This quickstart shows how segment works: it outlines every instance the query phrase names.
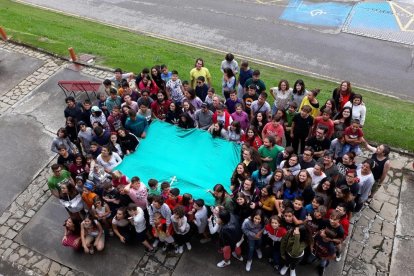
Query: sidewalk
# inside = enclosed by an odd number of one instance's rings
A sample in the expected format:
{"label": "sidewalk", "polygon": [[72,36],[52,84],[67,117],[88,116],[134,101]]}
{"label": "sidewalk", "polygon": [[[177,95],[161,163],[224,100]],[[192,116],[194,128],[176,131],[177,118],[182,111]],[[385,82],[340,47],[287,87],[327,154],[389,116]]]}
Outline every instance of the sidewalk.
{"label": "sidewalk", "polygon": [[[34,59],[37,65],[28,71],[0,96],[0,120],[9,120],[14,117],[24,118],[34,120],[44,137],[44,142],[40,138],[28,139],[31,133],[26,133],[25,139],[18,142],[23,152],[28,151],[26,157],[34,166],[29,180],[17,190],[9,191],[14,182],[2,182],[1,188],[7,204],[0,209],[0,274],[11,273],[2,270],[1,262],[30,275],[95,275],[105,273],[109,275],[182,275],[245,274],[244,265],[234,260],[228,269],[218,269],[214,266],[220,259],[215,244],[201,245],[194,241],[191,254],[176,255],[172,253],[164,254],[160,249],[154,256],[144,255],[142,247],[125,247],[113,238],[108,241],[110,249],[94,256],[73,253],[59,244],[63,234],[62,224],[66,214],[51,196],[47,186],[46,181],[50,174],[50,167],[55,161],[52,155],[46,154],[40,158],[31,155],[31,149],[39,144],[38,149],[49,152],[48,146],[57,129],[63,122],[64,96],[57,86],[56,80],[61,78],[103,79],[113,74],[108,72],[92,68],[85,68],[79,73],[66,69],[68,63],[62,61],[20,46],[0,42],[0,53],[7,52],[24,56],[29,60]],[[386,275],[390,273],[392,258],[398,249],[393,241],[402,237],[396,237],[397,215],[401,215],[400,197],[401,187],[406,185],[406,180],[403,176],[403,169],[411,161],[406,157],[391,153],[393,167],[384,184],[376,194],[371,204],[355,216],[347,256],[343,256],[344,266],[340,263],[332,262],[326,275]],[[268,264],[254,260],[252,273],[267,275],[275,274]],[[11,168],[0,168],[0,175],[11,174],[10,169],[14,169],[12,174],[18,177],[25,171],[17,165]],[[316,275],[316,270],[308,266],[301,266],[298,270],[298,275]],[[7,145],[0,144],[7,152]]]}

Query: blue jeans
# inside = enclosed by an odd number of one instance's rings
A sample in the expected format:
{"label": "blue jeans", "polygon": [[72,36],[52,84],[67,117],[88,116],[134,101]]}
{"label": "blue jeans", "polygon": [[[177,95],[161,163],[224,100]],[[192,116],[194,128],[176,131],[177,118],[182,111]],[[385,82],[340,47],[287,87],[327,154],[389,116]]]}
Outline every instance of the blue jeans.
{"label": "blue jeans", "polygon": [[252,239],[248,239],[248,255],[247,259],[250,260],[254,259],[253,258],[254,253],[256,249],[260,249],[262,241],[261,237],[260,239],[256,240]]}
{"label": "blue jeans", "polygon": [[271,247],[271,253],[274,265],[280,265],[281,261],[280,246],[280,242],[275,242]]}
{"label": "blue jeans", "polygon": [[357,155],[361,154],[361,150],[359,146],[360,145],[355,145],[345,144],[343,147],[342,152],[342,156],[347,153],[352,151],[353,152],[357,154]]}

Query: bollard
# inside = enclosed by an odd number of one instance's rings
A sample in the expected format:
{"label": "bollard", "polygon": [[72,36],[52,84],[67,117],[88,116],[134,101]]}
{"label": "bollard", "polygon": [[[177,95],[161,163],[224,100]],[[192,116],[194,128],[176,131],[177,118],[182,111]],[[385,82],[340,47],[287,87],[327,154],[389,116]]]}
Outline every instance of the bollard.
{"label": "bollard", "polygon": [[8,40],[7,34],[6,33],[2,26],[0,26],[0,35],[1,35],[3,40],[6,41]]}
{"label": "bollard", "polygon": [[72,62],[76,62],[77,61],[77,57],[75,52],[73,48],[72,47],[68,48],[68,49]]}

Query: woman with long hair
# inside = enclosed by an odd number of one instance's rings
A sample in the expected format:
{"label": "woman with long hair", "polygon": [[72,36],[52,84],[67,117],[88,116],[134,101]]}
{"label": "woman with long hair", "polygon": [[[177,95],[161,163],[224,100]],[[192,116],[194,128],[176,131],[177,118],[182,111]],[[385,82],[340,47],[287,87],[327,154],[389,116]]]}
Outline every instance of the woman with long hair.
{"label": "woman with long hair", "polygon": [[261,136],[263,129],[268,122],[268,117],[266,113],[264,112],[259,112],[252,118],[251,123],[251,124],[254,128],[255,126],[256,131],[261,138],[265,138]]}
{"label": "woman with long hair", "polygon": [[239,163],[236,167],[231,177],[231,184],[230,188],[232,192],[236,190],[243,184],[244,180],[248,178],[249,176],[246,165],[243,163]]}
{"label": "woman with long hair", "polygon": [[352,108],[350,107],[344,107],[341,112],[338,113],[334,118],[334,133],[333,138],[340,138],[338,134],[340,131],[344,131],[348,126],[350,126],[352,118]]}
{"label": "woman with long hair", "polygon": [[307,92],[304,81],[302,79],[298,79],[294,84],[292,92],[292,101],[296,103],[296,107],[299,107],[304,97],[306,96]]}

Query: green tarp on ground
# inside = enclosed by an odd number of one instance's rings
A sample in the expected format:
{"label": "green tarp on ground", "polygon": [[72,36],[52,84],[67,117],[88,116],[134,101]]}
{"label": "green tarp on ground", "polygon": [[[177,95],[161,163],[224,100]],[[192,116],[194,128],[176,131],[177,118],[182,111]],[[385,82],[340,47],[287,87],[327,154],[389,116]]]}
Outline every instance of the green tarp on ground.
{"label": "green tarp on ground", "polygon": [[203,198],[208,206],[214,203],[212,196],[206,191],[213,188],[215,184],[219,183],[224,185],[229,191],[231,175],[234,169],[240,161],[241,145],[218,138],[212,138],[211,134],[203,130],[197,129],[186,130],[170,124],[156,120],[152,122],[147,132],[147,137],[141,141],[136,152],[124,158],[123,162],[116,168],[122,172],[130,178],[137,175],[146,185],[151,177],[156,179],[160,182],[175,179],[172,186],[180,189],[181,194],[186,193],[192,194],[194,199]]}

